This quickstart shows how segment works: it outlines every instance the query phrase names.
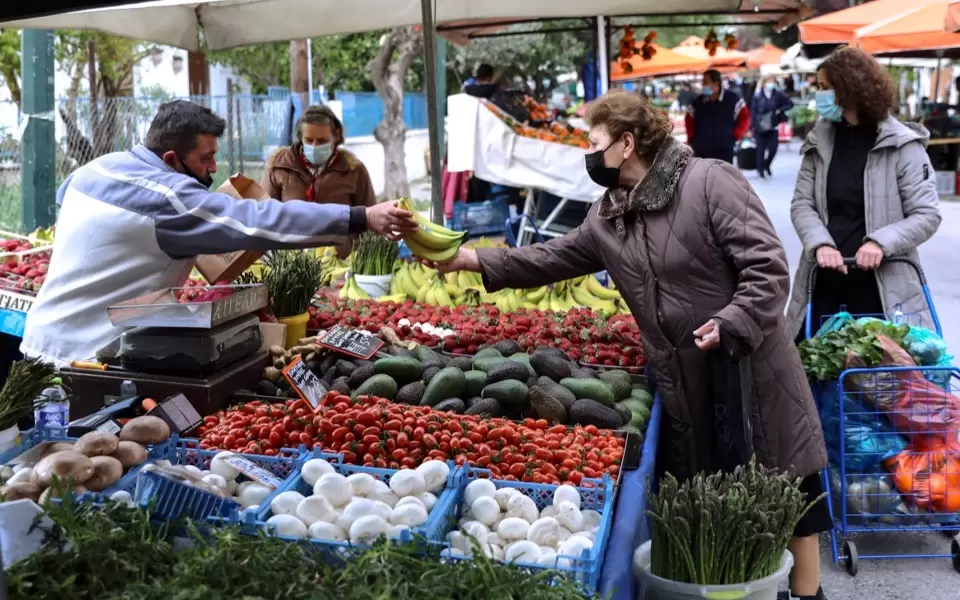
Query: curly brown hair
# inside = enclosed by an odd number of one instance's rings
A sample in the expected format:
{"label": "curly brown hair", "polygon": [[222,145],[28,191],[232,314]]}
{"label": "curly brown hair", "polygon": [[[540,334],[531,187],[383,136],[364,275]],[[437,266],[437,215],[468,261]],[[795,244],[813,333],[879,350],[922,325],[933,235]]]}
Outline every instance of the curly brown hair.
{"label": "curly brown hair", "polygon": [[653,106],[649,100],[635,93],[622,90],[613,90],[591,102],[588,106],[585,115],[585,120],[590,127],[606,126],[613,140],[617,140],[625,133],[631,133],[635,139],[636,152],[640,158],[652,162],[657,153],[672,134],[673,126],[666,112]]}
{"label": "curly brown hair", "polygon": [[856,108],[861,119],[876,122],[886,119],[896,105],[896,90],[893,80],[884,68],[870,55],[856,48],[844,47],[833,52],[819,65],[818,70],[823,71],[834,92],[836,104],[845,109]]}

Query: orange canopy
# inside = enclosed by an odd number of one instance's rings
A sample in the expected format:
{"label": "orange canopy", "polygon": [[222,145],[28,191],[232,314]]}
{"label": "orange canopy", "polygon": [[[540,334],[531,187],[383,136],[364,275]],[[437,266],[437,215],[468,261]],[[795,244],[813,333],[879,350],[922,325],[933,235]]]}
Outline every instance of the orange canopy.
{"label": "orange canopy", "polygon": [[750,68],[756,69],[764,65],[780,65],[782,58],[785,54],[785,50],[771,44],[765,44],[764,46],[747,52],[747,63]]}
{"label": "orange canopy", "polygon": [[932,0],[875,0],[861,5],[827,14],[798,24],[801,42],[805,44],[851,44],[854,40],[856,30],[888,19],[913,7],[927,3]]}
{"label": "orange canopy", "polygon": [[960,0],[951,0],[947,8],[947,14],[945,20],[945,27],[947,31],[955,32],[960,31]]}
{"label": "orange canopy", "polygon": [[746,65],[748,57],[746,53],[734,50],[728,50],[722,47],[718,47],[712,57],[709,52],[705,47],[703,39],[692,35],[674,49],[675,52],[693,58],[704,61],[709,65],[708,68],[732,67],[742,67]]}
{"label": "orange canopy", "polygon": [[656,53],[649,60],[645,60],[639,55],[632,56],[629,63],[632,67],[631,71],[627,72],[623,69],[618,61],[613,62],[610,69],[610,82],[617,82],[629,81],[643,78],[704,71],[708,68],[708,62],[679,53],[655,44],[650,44],[656,49]]}
{"label": "orange canopy", "polygon": [[945,26],[948,10],[948,0],[914,0],[913,6],[901,9],[900,13],[889,18],[857,30],[855,38],[860,48],[872,54],[902,54],[924,52],[933,52],[960,48],[960,34],[947,31]]}

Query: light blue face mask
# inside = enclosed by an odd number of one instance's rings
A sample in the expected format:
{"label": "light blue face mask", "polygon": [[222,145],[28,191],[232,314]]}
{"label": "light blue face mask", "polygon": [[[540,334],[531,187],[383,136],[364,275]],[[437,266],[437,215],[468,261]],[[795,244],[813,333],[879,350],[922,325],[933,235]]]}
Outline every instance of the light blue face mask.
{"label": "light blue face mask", "polygon": [[816,109],[820,116],[826,120],[833,122],[840,122],[842,119],[842,109],[835,103],[835,94],[834,90],[818,90],[815,94],[815,101]]}
{"label": "light blue face mask", "polygon": [[704,96],[712,96],[714,92],[714,87],[709,85],[705,85],[707,86],[702,86],[701,93]]}
{"label": "light blue face mask", "polygon": [[325,165],[332,155],[334,150],[332,141],[331,143],[316,145],[303,144],[303,150],[304,156],[308,162],[315,166],[321,166]]}

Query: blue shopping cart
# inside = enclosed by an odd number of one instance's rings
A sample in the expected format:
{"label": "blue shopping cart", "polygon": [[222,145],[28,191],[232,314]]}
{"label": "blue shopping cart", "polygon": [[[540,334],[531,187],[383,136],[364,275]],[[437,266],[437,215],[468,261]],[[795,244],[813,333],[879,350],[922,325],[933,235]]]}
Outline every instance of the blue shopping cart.
{"label": "blue shopping cart", "polygon": [[[951,558],[955,569],[960,572],[960,543],[953,539],[949,553],[859,555],[854,542],[843,538],[854,532],[886,533],[940,531],[952,537],[960,530],[960,370],[950,367],[887,366],[874,368],[846,368],[835,381],[812,381],[831,461],[822,478],[834,527],[830,532],[833,562],[842,562],[850,575],[857,575],[860,559],[921,558]],[[903,257],[884,260],[909,264],[918,273],[931,320],[938,337],[943,334],[923,270],[914,262]],[[813,337],[813,290],[817,268],[813,268],[807,285],[806,338]],[[912,364],[909,354],[894,344],[884,350],[899,363]],[[920,322],[920,315],[897,313],[898,323]],[[846,265],[855,265],[855,259],[844,259]]]}

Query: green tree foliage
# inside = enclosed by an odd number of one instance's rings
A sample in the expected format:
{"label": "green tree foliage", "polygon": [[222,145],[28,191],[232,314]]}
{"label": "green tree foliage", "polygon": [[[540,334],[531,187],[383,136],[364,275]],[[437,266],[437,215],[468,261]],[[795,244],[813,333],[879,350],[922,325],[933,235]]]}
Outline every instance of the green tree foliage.
{"label": "green tree foliage", "polygon": [[290,87],[290,46],[288,42],[279,43],[254,45],[219,51],[207,52],[208,62],[229,67],[239,76],[244,78],[250,83],[252,92],[256,94],[265,94],[269,86],[279,86]]}
{"label": "green tree foliage", "polygon": [[16,29],[1,29],[0,34],[0,78],[10,91],[11,99],[19,105],[21,98],[20,80],[21,76],[20,39],[20,31]]}

